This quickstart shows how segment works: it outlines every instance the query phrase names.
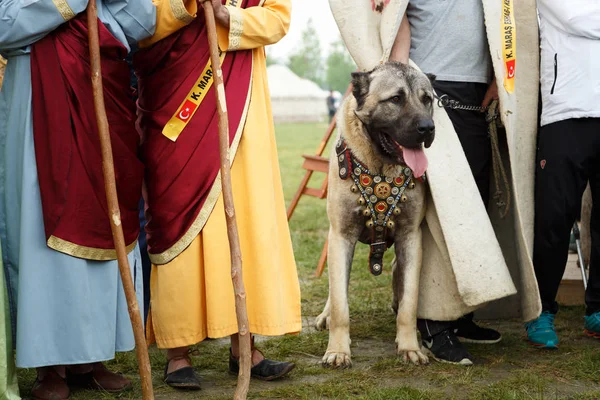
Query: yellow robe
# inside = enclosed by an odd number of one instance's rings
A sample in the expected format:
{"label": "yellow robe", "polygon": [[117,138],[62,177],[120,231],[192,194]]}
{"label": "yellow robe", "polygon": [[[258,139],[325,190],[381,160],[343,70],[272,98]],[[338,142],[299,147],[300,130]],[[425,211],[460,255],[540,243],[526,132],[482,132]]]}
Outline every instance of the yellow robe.
{"label": "yellow robe", "polygon": [[[253,49],[253,70],[250,102],[243,132],[232,167],[232,184],[243,259],[243,272],[250,329],[252,333],[271,336],[299,332],[301,328],[301,313],[300,290],[285,209],[266,73],[266,58],[264,46],[275,43],[286,34],[290,23],[291,0],[265,0],[261,7],[242,9],[229,7],[232,30],[218,26],[219,45],[222,51]],[[151,282],[151,304],[147,336],[161,348],[171,348],[192,345],[208,337],[215,338],[231,335],[238,331],[230,269],[230,258],[222,194],[205,226],[189,247],[169,263],[152,267]],[[192,21],[198,11],[196,0],[155,0],[158,9],[156,35],[140,44],[147,46],[169,35]]]}

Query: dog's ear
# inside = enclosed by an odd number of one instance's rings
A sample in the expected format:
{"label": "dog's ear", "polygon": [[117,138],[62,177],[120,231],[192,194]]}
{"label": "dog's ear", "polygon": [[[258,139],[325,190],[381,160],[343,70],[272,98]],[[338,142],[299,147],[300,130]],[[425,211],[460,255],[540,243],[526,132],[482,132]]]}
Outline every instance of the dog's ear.
{"label": "dog's ear", "polygon": [[354,72],[351,74],[352,78],[353,94],[357,102],[358,107],[356,108],[359,110],[361,109],[364,103],[367,94],[368,94],[370,83],[370,73],[364,72]]}
{"label": "dog's ear", "polygon": [[354,113],[358,120],[364,125],[368,126],[370,123],[370,117],[369,113],[364,110],[362,110],[358,109],[354,111]]}
{"label": "dog's ear", "polygon": [[426,75],[430,82],[431,83],[433,84],[434,83],[436,79],[436,75],[430,73],[426,73]]}

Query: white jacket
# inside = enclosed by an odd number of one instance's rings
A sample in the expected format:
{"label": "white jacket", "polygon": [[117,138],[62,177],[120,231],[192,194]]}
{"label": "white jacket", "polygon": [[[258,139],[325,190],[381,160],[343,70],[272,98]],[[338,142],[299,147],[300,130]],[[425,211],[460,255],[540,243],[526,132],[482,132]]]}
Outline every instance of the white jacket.
{"label": "white jacket", "polygon": [[542,103],[541,126],[571,118],[600,117],[600,0],[537,0],[540,23],[541,49],[541,68],[540,72]]}

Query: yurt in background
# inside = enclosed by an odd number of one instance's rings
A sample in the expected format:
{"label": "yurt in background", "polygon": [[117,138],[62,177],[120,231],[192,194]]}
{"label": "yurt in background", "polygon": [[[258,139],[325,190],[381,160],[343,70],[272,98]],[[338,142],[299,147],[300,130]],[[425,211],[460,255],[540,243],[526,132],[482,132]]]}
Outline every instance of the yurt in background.
{"label": "yurt in background", "polygon": [[314,82],[306,79],[301,78],[295,74],[286,66],[276,64],[268,67],[267,69],[273,114],[275,122],[320,122],[326,120],[327,110],[326,99],[330,93],[322,89]]}

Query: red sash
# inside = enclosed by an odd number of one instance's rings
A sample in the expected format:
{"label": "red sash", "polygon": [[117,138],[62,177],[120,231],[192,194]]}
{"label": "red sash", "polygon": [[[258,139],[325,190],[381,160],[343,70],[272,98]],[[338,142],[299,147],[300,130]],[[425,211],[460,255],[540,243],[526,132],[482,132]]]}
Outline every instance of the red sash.
{"label": "red sash", "polygon": [[[163,264],[170,261],[186,248],[202,229],[219,195],[220,182],[216,181],[220,166],[218,143],[218,116],[213,84],[176,141],[172,141],[163,134],[163,127],[175,115],[181,115],[187,120],[186,98],[203,72],[209,60],[209,49],[203,14],[199,13],[192,23],[149,48],[138,51],[134,57],[134,66],[138,76],[139,100],[138,104],[139,126],[142,133],[142,155],[146,168],[147,240],[152,261],[156,264]],[[245,50],[227,53],[222,65],[227,101],[231,144],[238,139],[243,128],[248,101],[252,69],[252,51]],[[245,8],[258,5],[260,0],[244,0],[241,7]]]}
{"label": "red sash", "polygon": [[[58,28],[32,46],[31,60],[33,123],[35,149],[46,237],[49,246],[56,250],[82,258],[104,260],[116,258],[110,225],[102,171],[101,151],[93,102],[89,58],[87,20],[83,14]],[[135,128],[135,105],[131,96],[129,68],[125,58],[127,50],[100,22],[99,29],[104,95],[111,137],[122,223],[127,244],[135,245],[139,232],[139,202],[143,177],[143,166],[137,156],[139,137]]]}

